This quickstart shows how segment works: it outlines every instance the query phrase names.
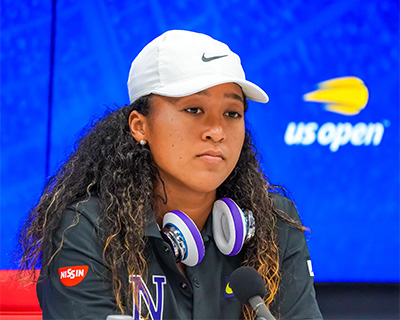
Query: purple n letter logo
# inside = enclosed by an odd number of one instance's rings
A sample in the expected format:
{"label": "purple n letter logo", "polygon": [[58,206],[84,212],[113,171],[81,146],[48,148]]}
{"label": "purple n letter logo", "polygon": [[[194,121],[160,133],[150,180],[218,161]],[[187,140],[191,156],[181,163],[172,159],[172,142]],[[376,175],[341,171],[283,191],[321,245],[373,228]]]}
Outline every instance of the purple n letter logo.
{"label": "purple n letter logo", "polygon": [[141,311],[142,297],[144,301],[150,314],[152,320],[162,320],[163,315],[164,297],[164,285],[166,282],[165,276],[158,276],[154,275],[152,278],[152,282],[156,285],[156,304],[154,301],[145,283],[139,274],[130,276],[130,281],[133,287],[133,320],[139,320],[143,319],[141,316]]}

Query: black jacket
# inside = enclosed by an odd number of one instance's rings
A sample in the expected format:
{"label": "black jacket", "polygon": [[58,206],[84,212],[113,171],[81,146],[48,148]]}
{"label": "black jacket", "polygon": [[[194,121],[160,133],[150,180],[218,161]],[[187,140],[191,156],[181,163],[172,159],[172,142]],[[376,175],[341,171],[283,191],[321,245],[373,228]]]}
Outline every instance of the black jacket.
{"label": "black jacket", "polygon": [[[226,256],[219,252],[213,240],[212,231],[212,219],[209,219],[202,233],[205,246],[205,257],[201,263],[193,267],[186,267],[187,278],[178,270],[169,246],[162,238],[155,222],[148,225],[146,232],[148,243],[146,250],[146,257],[149,270],[149,278],[144,280],[134,275],[120,280],[140,286],[141,310],[134,310],[134,319],[139,319],[138,313],[150,310],[150,319],[240,319],[241,305],[234,296],[228,284],[231,273],[240,266],[243,258],[243,251],[232,257]],[[111,273],[104,264],[102,256],[103,244],[98,240],[100,211],[97,197],[93,197],[87,202],[72,205],[65,211],[61,225],[54,238],[54,243],[57,248],[63,240],[63,246],[50,265],[50,277],[37,285],[37,291],[44,319],[106,319],[107,315],[119,313],[111,288]],[[279,241],[281,282],[277,297],[271,306],[271,313],[280,315],[280,319],[322,319],[315,297],[310,257],[303,232],[279,220],[277,226]],[[299,221],[298,214],[291,201],[281,196],[274,195],[277,207]]]}

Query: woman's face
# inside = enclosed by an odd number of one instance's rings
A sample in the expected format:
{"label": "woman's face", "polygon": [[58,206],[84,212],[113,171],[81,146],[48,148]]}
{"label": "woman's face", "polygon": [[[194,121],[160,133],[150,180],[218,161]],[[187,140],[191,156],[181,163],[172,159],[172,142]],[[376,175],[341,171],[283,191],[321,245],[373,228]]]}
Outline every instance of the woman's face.
{"label": "woman's face", "polygon": [[219,185],[227,178],[234,168],[239,158],[245,136],[244,113],[244,100],[242,90],[237,84],[229,83],[213,87],[192,95],[180,98],[172,98],[155,95],[152,100],[152,111],[146,118],[147,123],[145,135],[161,177],[168,189],[183,191],[188,189],[199,192],[214,192]]}

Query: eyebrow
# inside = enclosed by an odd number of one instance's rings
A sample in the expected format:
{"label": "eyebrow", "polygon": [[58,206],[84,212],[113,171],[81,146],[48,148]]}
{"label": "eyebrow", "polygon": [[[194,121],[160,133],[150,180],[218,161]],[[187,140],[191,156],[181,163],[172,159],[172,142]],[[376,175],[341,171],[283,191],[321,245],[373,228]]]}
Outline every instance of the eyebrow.
{"label": "eyebrow", "polygon": [[[237,100],[243,103],[244,102],[243,97],[235,93],[225,93],[224,96],[225,98],[229,98]],[[207,89],[196,93],[198,95],[205,95],[209,96]]]}

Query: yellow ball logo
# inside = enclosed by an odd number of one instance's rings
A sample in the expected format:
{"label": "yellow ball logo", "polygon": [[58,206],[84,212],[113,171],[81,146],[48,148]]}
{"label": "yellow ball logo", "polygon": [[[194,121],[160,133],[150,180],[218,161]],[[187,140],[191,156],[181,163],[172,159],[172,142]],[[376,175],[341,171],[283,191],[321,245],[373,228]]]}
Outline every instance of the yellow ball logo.
{"label": "yellow ball logo", "polygon": [[361,79],[354,77],[341,77],[322,82],[317,85],[319,89],[306,94],[303,97],[304,101],[309,101],[314,102],[325,103],[325,109],[328,111],[350,116],[358,114],[363,109],[364,109],[368,101],[369,93],[367,88]]}

